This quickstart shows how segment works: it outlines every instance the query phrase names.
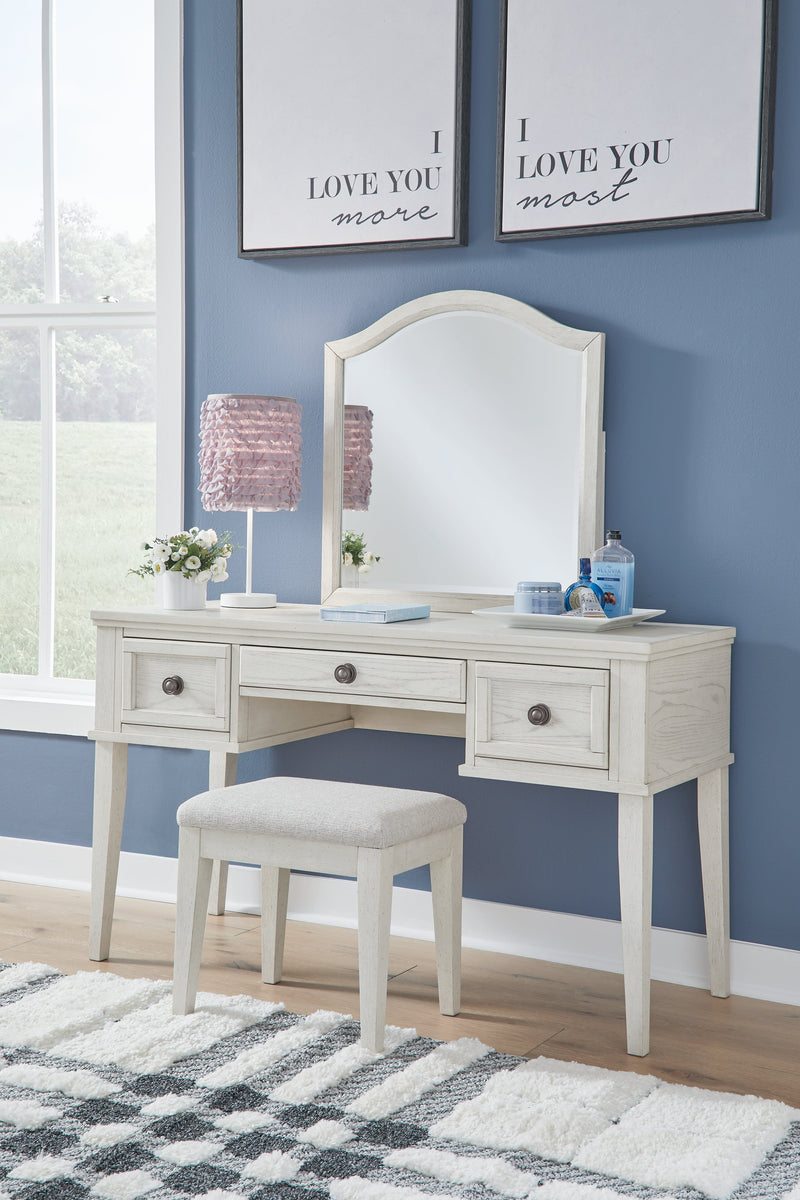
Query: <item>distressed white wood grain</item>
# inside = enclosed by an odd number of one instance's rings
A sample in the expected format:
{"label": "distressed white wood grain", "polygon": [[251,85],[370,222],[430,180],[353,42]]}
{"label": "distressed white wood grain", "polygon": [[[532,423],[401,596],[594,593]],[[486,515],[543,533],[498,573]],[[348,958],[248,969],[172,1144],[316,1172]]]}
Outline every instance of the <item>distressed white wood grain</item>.
{"label": "distressed white wood grain", "polygon": [[[116,610],[93,614],[98,628],[98,696],[91,955],[99,960],[108,956],[125,796],[126,743],[205,748],[211,752],[209,784],[230,785],[237,752],[358,726],[465,737],[464,776],[618,792],[620,799],[619,858],[631,1053],[647,1052],[652,794],[698,776],[698,809],[712,989],[723,996],[728,986],[727,769],[732,760],[728,745],[730,647],[735,633],[731,628],[646,623],[630,629],[595,634],[518,630],[463,613],[440,612],[423,622],[351,626],[321,621],[317,605],[281,605],[265,614],[208,606],[205,611],[177,613],[156,609]],[[340,846],[325,853],[299,845],[290,847],[296,869],[357,875],[353,851]],[[190,682],[184,727],[160,698],[161,679],[174,672]],[[217,840],[205,834],[204,858],[253,862],[249,841]],[[395,848],[393,871],[447,858],[447,845]],[[548,725],[536,728],[527,719],[528,707],[546,702],[554,715]],[[333,668],[351,661],[358,671],[353,685],[336,683]],[[436,893],[454,891],[443,867],[434,867]],[[212,911],[222,911],[224,884],[214,880]],[[265,956],[276,967],[279,951],[276,940]],[[284,869],[264,848],[260,861]],[[280,887],[272,908],[282,910]]]}
{"label": "distressed white wood grain", "polygon": [[[344,696],[379,696],[413,700],[439,700],[462,704],[465,699],[465,664],[459,660],[375,654],[259,648],[246,646],[241,649],[241,686],[326,692]],[[355,669],[355,676],[351,683],[337,681],[335,674],[336,668],[349,665]]]}
{"label": "distressed white wood grain", "polygon": [[[608,728],[609,680],[607,671],[572,668],[476,663],[476,716],[475,755],[530,762],[604,768],[608,761]],[[528,717],[529,709],[537,705],[546,705],[552,715],[545,725],[533,725]]]}

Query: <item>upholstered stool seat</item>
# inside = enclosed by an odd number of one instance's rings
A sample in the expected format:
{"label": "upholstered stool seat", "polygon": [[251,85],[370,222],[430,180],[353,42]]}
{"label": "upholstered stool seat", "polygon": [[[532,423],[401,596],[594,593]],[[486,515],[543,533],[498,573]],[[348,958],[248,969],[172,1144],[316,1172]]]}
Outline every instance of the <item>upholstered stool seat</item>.
{"label": "upholstered stool seat", "polygon": [[466,807],[452,797],[427,792],[327,781],[279,777],[209,791],[185,801],[176,812],[180,830],[173,1011],[188,1013],[194,1009],[213,859],[253,862],[261,865],[262,917],[262,978],[269,983],[280,982],[290,869],[356,876],[358,895],[359,984],[362,1045],[382,1050],[385,1018],[392,883],[395,874],[430,863],[440,1009],[448,1015],[458,1012],[460,1001],[462,827],[466,817]]}

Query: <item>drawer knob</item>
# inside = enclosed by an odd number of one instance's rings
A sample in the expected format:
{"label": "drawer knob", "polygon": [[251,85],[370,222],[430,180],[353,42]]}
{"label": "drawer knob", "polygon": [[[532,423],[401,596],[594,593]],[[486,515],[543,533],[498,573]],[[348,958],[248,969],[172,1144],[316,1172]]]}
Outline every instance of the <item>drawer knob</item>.
{"label": "drawer knob", "polygon": [[172,696],[180,695],[184,689],[184,681],[179,675],[167,676],[162,682],[162,691],[166,694]]}
{"label": "drawer knob", "polygon": [[352,663],[344,663],[337,666],[334,671],[334,676],[337,682],[345,684],[350,684],[354,682],[357,676],[357,669]]}
{"label": "drawer knob", "polygon": [[550,709],[546,704],[540,703],[531,707],[528,711],[527,715],[529,722],[535,726],[545,726],[551,719],[552,714]]}

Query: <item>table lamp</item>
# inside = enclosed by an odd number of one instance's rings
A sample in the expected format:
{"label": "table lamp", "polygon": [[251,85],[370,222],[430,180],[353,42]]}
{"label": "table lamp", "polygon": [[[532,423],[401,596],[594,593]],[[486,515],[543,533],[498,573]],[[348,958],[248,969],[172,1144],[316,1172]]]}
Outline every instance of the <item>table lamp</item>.
{"label": "table lamp", "polygon": [[275,396],[217,394],[208,396],[201,409],[200,436],[201,502],[206,511],[245,511],[247,515],[246,591],[242,593],[222,593],[220,605],[228,607],[264,608],[276,606],[277,596],[271,593],[252,593],[253,511],[296,510],[301,490],[301,406],[293,399]]}

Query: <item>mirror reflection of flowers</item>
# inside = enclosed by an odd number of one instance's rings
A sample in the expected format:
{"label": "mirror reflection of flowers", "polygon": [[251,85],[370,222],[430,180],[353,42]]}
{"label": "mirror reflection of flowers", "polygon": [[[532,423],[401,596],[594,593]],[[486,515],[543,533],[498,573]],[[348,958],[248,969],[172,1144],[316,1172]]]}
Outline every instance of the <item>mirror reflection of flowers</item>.
{"label": "mirror reflection of flowers", "polygon": [[345,531],[342,537],[342,565],[355,565],[360,573],[365,573],[371,570],[372,566],[380,561],[380,557],[367,550],[365,537],[364,533],[356,533],[352,531]]}
{"label": "mirror reflection of flowers", "polygon": [[144,542],[141,548],[145,553],[144,563],[128,572],[142,577],[163,575],[166,571],[179,572],[192,581],[218,583],[228,579],[227,564],[234,547],[230,540],[231,534],[226,532],[220,538],[214,529],[200,530],[197,526],[165,538],[156,537],[150,542]]}

